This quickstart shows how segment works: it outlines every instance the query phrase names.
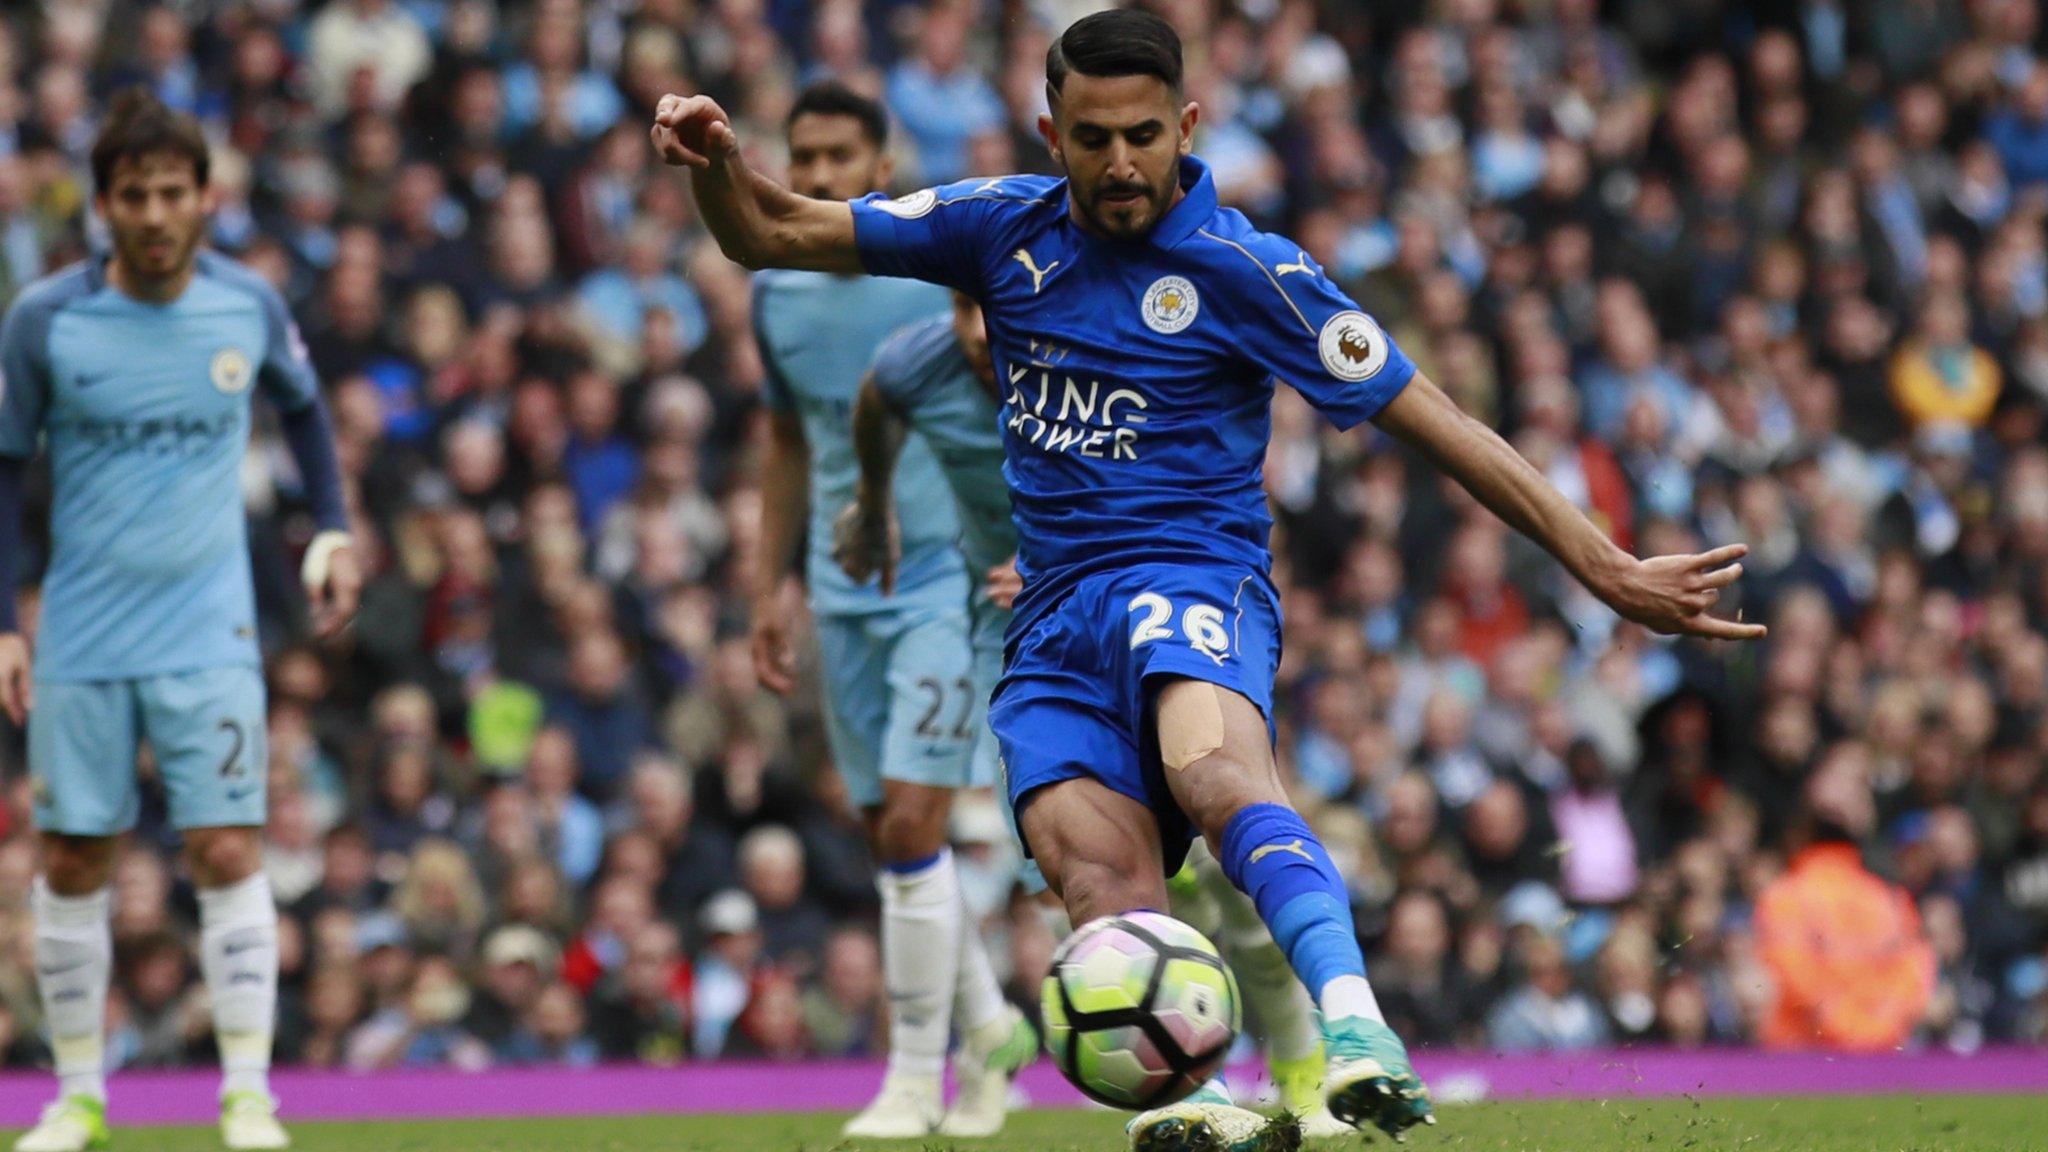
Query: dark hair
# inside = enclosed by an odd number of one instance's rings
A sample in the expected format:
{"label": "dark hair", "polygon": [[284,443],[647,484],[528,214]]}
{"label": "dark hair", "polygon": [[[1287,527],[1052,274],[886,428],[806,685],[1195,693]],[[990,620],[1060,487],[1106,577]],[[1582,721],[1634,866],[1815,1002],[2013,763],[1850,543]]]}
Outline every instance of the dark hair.
{"label": "dark hair", "polygon": [[1183,78],[1182,48],[1179,36],[1164,18],[1142,9],[1112,9],[1088,15],[1069,26],[1047,51],[1046,82],[1054,95],[1060,92],[1070,72],[1094,77],[1153,76],[1177,93],[1181,91]]}
{"label": "dark hair", "polygon": [[109,191],[116,168],[123,162],[161,153],[191,162],[198,185],[205,188],[210,178],[210,151],[197,120],[170,108],[153,94],[143,88],[129,88],[112,100],[106,120],[92,148],[90,160],[95,189],[101,195]]}
{"label": "dark hair", "polygon": [[859,93],[839,81],[827,80],[811,84],[802,90],[789,111],[785,124],[785,130],[802,115],[843,116],[852,118],[859,122],[864,135],[878,148],[886,148],[888,132],[887,114],[879,101]]}

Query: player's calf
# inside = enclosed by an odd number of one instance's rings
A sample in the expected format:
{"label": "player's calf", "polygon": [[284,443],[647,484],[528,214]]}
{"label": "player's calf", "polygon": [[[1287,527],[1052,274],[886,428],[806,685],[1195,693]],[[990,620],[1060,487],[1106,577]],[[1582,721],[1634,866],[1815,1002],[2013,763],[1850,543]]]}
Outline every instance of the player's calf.
{"label": "player's calf", "polygon": [[1026,795],[1018,824],[1051,890],[1060,896],[1074,925],[1141,908],[1164,909],[1167,897],[1157,823],[1152,813],[1138,802],[1089,778],[1074,778],[1043,786]]}
{"label": "player's calf", "polygon": [[236,1106],[223,1110],[223,1130],[233,1127],[232,1146],[251,1148],[279,1146],[265,1142],[278,1134],[268,1080],[275,1029],[278,970],[278,915],[268,878],[261,870],[261,833],[253,827],[188,828],[185,833],[187,861],[197,881],[201,928],[201,969],[213,1006],[215,1030],[223,1066],[222,1099]]}
{"label": "player's calf", "polygon": [[942,1120],[941,1080],[950,1032],[961,941],[961,896],[945,834],[951,795],[947,789],[894,780],[883,781],[883,804],[869,815],[870,832],[882,870],[878,883],[882,900],[882,956],[890,1009],[890,1054],[884,1083],[876,1098],[844,1127],[845,1136],[870,1138],[902,1138],[929,1135]]}

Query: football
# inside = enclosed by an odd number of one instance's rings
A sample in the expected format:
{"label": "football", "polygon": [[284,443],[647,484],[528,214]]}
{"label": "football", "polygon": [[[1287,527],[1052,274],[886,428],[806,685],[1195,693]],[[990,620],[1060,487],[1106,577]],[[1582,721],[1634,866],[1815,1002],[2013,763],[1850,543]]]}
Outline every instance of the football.
{"label": "football", "polygon": [[1196,929],[1161,913],[1140,911],[1093,920],[1073,933],[1056,951],[1041,994],[1046,1046],[1066,1078],[1090,1098],[1118,1108],[1151,1109],[1185,1098],[1219,1070],[1238,1034],[1242,1015],[1236,982],[1213,944]]}

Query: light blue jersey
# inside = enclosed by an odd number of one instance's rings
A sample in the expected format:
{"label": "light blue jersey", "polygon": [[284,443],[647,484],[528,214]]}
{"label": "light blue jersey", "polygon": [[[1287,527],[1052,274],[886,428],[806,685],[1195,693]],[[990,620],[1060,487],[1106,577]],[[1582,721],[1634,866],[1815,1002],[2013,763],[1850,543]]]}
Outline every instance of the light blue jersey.
{"label": "light blue jersey", "polygon": [[28,458],[46,444],[53,478],[52,556],[45,580],[34,677],[52,683],[134,679],[196,670],[259,666],[240,477],[250,429],[250,396],[257,387],[284,410],[301,410],[318,398],[318,384],[282,299],[258,276],[218,254],[202,253],[193,282],[175,302],[159,305],[133,299],[110,284],[98,259],[32,284],[15,302],[0,333],[0,454]]}
{"label": "light blue jersey", "polygon": [[[1012,613],[989,600],[985,587],[988,571],[1013,559],[1018,540],[1006,482],[1000,408],[993,384],[982,379],[968,362],[947,315],[899,330],[879,350],[870,379],[887,405],[908,424],[913,434],[906,446],[921,439],[929,448],[957,506],[961,526],[960,545],[972,583],[968,628],[973,657],[972,684],[977,713],[972,779],[989,783],[997,779],[998,744],[981,713],[999,682],[1003,668],[1004,641]],[[1044,886],[1034,863],[1025,878],[1028,890],[1039,891]]]}
{"label": "light blue jersey", "polygon": [[905,446],[895,481],[903,550],[895,597],[884,598],[877,584],[856,585],[830,557],[834,520],[854,500],[859,468],[852,439],[852,412],[863,379],[878,347],[894,330],[950,309],[946,290],[916,281],[795,271],[765,271],[754,279],[754,325],[769,378],[764,400],[772,410],[800,416],[811,457],[808,583],[813,612],[824,616],[861,614],[901,608],[906,604],[964,604],[966,573],[957,549],[959,526],[952,501],[929,450],[915,440]]}
{"label": "light blue jersey", "polygon": [[[914,324],[894,334],[878,351],[871,378],[881,396],[917,435],[906,447],[920,439],[934,457],[959,513],[960,545],[972,578],[979,586],[990,569],[1011,560],[1017,549],[1017,535],[1012,518],[1009,492],[1002,473],[1004,461],[1001,410],[993,385],[982,381],[966,358],[947,315]],[[905,474],[899,466],[897,485],[903,484]]]}

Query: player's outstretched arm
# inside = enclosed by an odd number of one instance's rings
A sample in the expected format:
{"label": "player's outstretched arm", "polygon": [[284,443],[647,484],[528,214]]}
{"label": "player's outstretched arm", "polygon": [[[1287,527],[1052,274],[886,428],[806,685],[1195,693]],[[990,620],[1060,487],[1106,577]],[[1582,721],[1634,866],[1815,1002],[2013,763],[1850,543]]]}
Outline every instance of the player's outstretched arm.
{"label": "player's outstretched arm", "polygon": [[1662,633],[1735,640],[1761,638],[1767,630],[1761,625],[1727,620],[1710,614],[1723,589],[1740,577],[1747,545],[1735,544],[1703,553],[1638,559],[1620,548],[1499,435],[1463,410],[1419,372],[1374,419],[1381,428],[1408,444],[1461,483],[1498,516],[1548,550],[1583,584],[1623,617]]}
{"label": "player's outstretched arm", "polygon": [[669,94],[660,99],[651,133],[652,143],[667,165],[688,167],[702,217],[727,257],[750,269],[785,268],[847,273],[864,271],[856,245],[852,211],[844,202],[811,199],[791,191],[749,168],[740,153],[738,139],[727,113],[710,97]]}
{"label": "player's outstretched arm", "polygon": [[900,551],[900,532],[893,494],[893,472],[908,431],[906,422],[894,412],[871,376],[864,381],[853,414],[852,429],[859,474],[855,500],[839,516],[834,529],[834,559],[851,578],[862,583],[878,576],[884,595],[893,594]]}

